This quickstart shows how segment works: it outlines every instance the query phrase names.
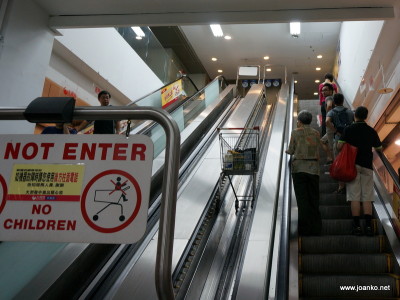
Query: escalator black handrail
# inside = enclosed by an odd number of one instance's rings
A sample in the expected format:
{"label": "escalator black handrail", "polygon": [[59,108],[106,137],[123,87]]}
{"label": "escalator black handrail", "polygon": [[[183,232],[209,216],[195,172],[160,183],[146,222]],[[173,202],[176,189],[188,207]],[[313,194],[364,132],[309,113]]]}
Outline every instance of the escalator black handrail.
{"label": "escalator black handrail", "polygon": [[200,91],[199,90],[192,80],[187,75],[183,75],[172,81],[164,85],[156,90],[149,93],[136,100],[133,101],[126,106],[131,106],[144,99],[160,91],[164,88],[184,78],[188,78],[189,80],[193,85],[196,90],[196,91]]}
{"label": "escalator black handrail", "polygon": [[400,185],[399,176],[396,172],[391,164],[384,153],[381,151],[376,151],[377,154],[381,160],[387,171],[388,172],[397,188],[398,189],[400,190]]}

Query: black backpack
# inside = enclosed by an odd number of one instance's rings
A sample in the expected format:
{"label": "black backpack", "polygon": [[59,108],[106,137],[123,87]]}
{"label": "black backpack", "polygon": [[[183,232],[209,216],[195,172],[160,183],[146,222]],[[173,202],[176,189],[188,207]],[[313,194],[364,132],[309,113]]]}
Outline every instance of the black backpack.
{"label": "black backpack", "polygon": [[350,126],[353,120],[349,120],[349,116],[347,110],[347,108],[345,108],[341,111],[338,111],[334,109],[333,110],[334,114],[333,115],[332,121],[336,130],[341,134],[343,133],[345,127]]}

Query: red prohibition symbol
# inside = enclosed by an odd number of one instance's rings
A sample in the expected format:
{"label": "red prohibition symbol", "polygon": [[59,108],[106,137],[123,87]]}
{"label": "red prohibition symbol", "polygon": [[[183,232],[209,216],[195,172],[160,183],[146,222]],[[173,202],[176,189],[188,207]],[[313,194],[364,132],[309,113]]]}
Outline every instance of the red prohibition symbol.
{"label": "red prohibition symbol", "polygon": [[[82,215],[86,223],[93,229],[102,233],[113,233],[121,231],[132,223],[135,219],[141,207],[142,197],[140,186],[134,177],[130,174],[121,170],[113,169],[104,171],[92,178],[86,186],[82,194],[81,203],[81,209]],[[113,227],[103,227],[95,223],[100,217],[102,212],[112,205],[116,205],[121,208],[121,214],[118,219],[121,223]],[[123,205],[121,204],[128,200],[126,191],[131,188],[132,185],[136,196],[136,202],[133,211],[129,217],[125,217],[123,214]],[[116,194],[120,195],[117,202],[104,201],[93,199],[89,195],[93,194],[93,192],[102,192],[109,196],[112,196]],[[102,202],[105,206],[94,214],[89,214],[87,207],[87,202],[93,200],[96,202]],[[108,181],[113,188],[109,190],[95,190],[103,185],[103,183],[95,184],[100,180],[107,176],[114,179]],[[121,181],[121,177],[125,177],[125,180]]]}
{"label": "red prohibition symbol", "polygon": [[0,199],[0,214],[2,213],[2,209],[3,210],[6,203],[7,190],[7,186],[5,181],[3,177],[0,174],[0,196],[2,191],[2,197]]}

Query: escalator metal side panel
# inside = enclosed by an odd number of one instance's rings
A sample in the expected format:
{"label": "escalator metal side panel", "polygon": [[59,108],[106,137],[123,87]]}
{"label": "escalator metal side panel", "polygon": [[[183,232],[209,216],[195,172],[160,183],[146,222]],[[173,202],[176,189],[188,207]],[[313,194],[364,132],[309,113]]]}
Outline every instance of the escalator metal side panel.
{"label": "escalator metal side panel", "polygon": [[286,114],[286,108],[289,95],[289,87],[285,84],[280,92],[272,127],[272,134],[261,180],[260,188],[256,205],[249,238],[242,266],[239,282],[236,293],[236,299],[241,300],[253,299],[252,300],[265,299],[267,284],[271,266],[270,260],[273,253],[273,242],[275,234],[274,230],[275,218],[274,213],[276,209],[276,201],[279,191],[279,177],[281,165],[282,147],[283,143]]}

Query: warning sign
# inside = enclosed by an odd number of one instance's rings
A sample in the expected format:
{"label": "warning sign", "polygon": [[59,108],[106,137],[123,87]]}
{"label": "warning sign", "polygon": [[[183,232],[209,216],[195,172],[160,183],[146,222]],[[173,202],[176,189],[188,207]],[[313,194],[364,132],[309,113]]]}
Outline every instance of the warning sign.
{"label": "warning sign", "polygon": [[2,162],[0,173],[0,240],[32,241],[81,242],[112,243],[132,243],[141,238],[146,228],[148,203],[153,155],[153,144],[149,137],[138,135],[129,137],[113,135],[45,135],[2,135],[0,139],[0,155]]}

